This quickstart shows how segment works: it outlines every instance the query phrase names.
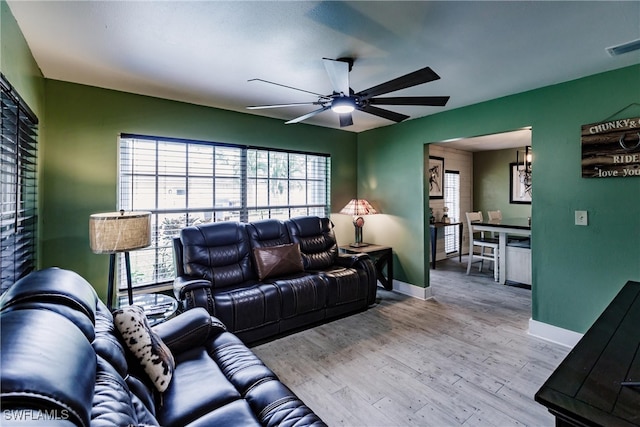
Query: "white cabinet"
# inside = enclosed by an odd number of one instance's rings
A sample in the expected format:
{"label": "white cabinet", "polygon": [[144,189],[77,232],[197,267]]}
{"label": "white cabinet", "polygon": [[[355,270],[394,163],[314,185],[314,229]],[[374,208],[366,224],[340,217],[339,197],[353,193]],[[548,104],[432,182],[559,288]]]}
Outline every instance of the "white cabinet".
{"label": "white cabinet", "polygon": [[530,248],[507,245],[506,250],[506,280],[526,284],[530,286],[532,282],[531,265],[531,250]]}

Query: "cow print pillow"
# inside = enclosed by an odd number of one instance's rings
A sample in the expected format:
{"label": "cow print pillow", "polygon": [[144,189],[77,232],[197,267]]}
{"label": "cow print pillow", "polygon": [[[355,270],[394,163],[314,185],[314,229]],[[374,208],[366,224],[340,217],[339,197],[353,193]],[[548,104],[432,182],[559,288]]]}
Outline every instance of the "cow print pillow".
{"label": "cow print pillow", "polygon": [[124,307],[114,311],[114,322],[128,348],[141,365],[159,392],[164,392],[170,384],[175,366],[175,362],[173,356],[168,348],[161,339],[149,326],[144,311],[141,307],[133,305]]}

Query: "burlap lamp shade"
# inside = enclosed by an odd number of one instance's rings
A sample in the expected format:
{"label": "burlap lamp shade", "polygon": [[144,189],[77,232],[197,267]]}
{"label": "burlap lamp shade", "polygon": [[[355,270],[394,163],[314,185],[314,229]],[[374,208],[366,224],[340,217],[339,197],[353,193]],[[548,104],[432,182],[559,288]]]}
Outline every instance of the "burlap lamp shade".
{"label": "burlap lamp shade", "polygon": [[121,211],[119,212],[114,212],[94,214],[90,216],[90,247],[94,253],[112,253],[125,252],[146,247],[151,244],[151,229],[150,225],[151,213],[147,212],[130,211],[130,212]]}
{"label": "burlap lamp shade", "polygon": [[124,253],[125,257],[127,286],[129,301],[132,305],[132,289],[129,251],[143,248],[151,245],[151,212],[134,211],[126,212],[122,210],[118,212],[99,213],[91,215],[89,223],[90,247],[94,253],[103,254],[110,254],[110,259],[107,303],[108,309],[112,308],[115,277],[115,253]]}

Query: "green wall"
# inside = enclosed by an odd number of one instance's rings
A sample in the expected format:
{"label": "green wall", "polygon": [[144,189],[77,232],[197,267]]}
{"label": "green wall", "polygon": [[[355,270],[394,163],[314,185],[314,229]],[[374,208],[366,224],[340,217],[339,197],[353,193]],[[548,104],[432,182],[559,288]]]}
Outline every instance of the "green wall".
{"label": "green wall", "polygon": [[510,163],[516,163],[516,149],[505,149],[479,152],[475,152],[473,156],[473,211],[481,210],[486,217],[488,210],[500,210],[504,218],[525,218],[531,216],[531,204],[516,204],[510,203],[509,195],[510,189]]}
{"label": "green wall", "polygon": [[0,0],[0,70],[41,121],[43,120],[44,90],[44,80],[39,68],[35,61],[20,29],[7,4],[4,0]]}
{"label": "green wall", "polygon": [[[45,94],[45,81],[39,68],[33,57],[24,37],[18,25],[7,4],[4,0],[0,0],[0,71],[19,94],[24,101],[38,118],[40,135],[46,127],[46,119],[44,110]],[[42,137],[39,137],[39,158],[44,155],[45,149],[42,143]],[[42,256],[40,244],[38,245],[36,259],[39,267]],[[38,226],[38,238],[42,233],[42,216],[40,216]],[[38,163],[39,184],[41,184],[42,161]],[[42,204],[40,195],[38,204]]]}
{"label": "green wall", "polygon": [[[625,107],[640,102],[640,65],[622,69],[458,109],[362,133],[358,136],[358,195],[375,200],[387,215],[389,227],[377,227],[374,238],[376,243],[392,245],[396,253],[399,279],[418,286],[428,286],[428,270],[424,268],[425,241],[412,236],[424,236],[425,206],[423,186],[423,145],[431,142],[495,133],[532,126],[532,145],[535,151],[534,200],[532,207],[533,320],[584,333],[627,280],[640,280],[640,178],[581,179],[581,154],[580,135],[581,125],[605,120]],[[588,210],[589,226],[581,227],[573,225],[575,210]],[[639,106],[632,106],[614,118],[639,116]]]}
{"label": "green wall", "polygon": [[117,204],[117,164],[118,150],[117,139],[120,133],[128,133],[242,144],[327,153],[332,155],[332,205],[336,211],[348,202],[356,193],[356,134],[347,132],[305,125],[284,125],[283,121],[149,97],[52,80],[46,80],[46,112],[49,124],[45,134],[46,155],[41,159],[43,166],[43,178],[41,188],[43,206],[41,213],[44,221],[41,240],[42,254],[42,267],[57,266],[77,271],[93,284],[102,296],[106,293],[108,256],[94,254],[89,250],[88,235],[88,220],[91,213],[116,210]]}

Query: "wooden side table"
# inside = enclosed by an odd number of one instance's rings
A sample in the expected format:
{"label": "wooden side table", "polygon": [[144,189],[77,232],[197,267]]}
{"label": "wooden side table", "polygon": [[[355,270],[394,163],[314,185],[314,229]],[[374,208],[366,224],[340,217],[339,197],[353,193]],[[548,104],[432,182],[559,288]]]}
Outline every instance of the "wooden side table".
{"label": "wooden side table", "polygon": [[[366,253],[373,259],[376,271],[377,281],[378,279],[386,290],[393,290],[393,268],[392,247],[370,244],[369,245],[360,247],[352,247],[348,245],[338,247],[342,253],[349,253],[353,254],[362,253]],[[386,277],[384,271],[386,267]]]}
{"label": "wooden side table", "polygon": [[640,363],[638,329],[640,321],[640,282],[629,281],[623,288],[535,395],[535,400],[545,406],[556,418],[556,426],[640,426]]}

